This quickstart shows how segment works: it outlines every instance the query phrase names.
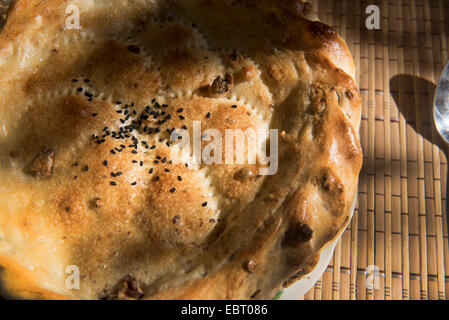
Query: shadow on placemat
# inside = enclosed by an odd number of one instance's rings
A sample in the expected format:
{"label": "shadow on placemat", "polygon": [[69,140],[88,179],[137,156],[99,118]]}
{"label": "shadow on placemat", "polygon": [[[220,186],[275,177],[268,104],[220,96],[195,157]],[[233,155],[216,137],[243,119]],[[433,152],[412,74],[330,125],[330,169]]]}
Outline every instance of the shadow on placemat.
{"label": "shadow on placemat", "polygon": [[[448,145],[440,138],[435,126],[433,114],[433,99],[436,89],[436,85],[428,80],[414,76],[401,74],[391,78],[390,83],[391,93],[399,110],[404,116],[408,124],[412,126],[416,133],[420,135],[425,139],[434,144],[445,153],[447,160],[448,158]],[[430,130],[424,130],[422,125],[419,131],[417,128],[415,112],[416,106],[422,106],[420,111],[423,116],[423,121],[428,117],[424,115],[430,115]],[[404,96],[413,96],[413,99],[401,99],[399,96],[399,91],[400,85]],[[422,96],[425,92],[427,96],[429,103],[421,103],[423,99]],[[435,136],[438,138],[432,141],[432,130],[435,130]],[[449,199],[449,188],[446,188],[446,199]],[[446,212],[449,212],[449,201],[446,201]],[[414,97],[416,96],[420,97],[420,101],[418,101],[418,105]],[[449,182],[449,171],[446,181]],[[415,88],[420,91],[415,93]]]}

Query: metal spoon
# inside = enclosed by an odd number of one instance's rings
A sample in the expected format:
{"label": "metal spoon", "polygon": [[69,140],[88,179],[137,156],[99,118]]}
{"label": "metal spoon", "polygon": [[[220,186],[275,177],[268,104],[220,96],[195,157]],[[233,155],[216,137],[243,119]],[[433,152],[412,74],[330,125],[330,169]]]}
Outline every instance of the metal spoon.
{"label": "metal spoon", "polygon": [[439,83],[436,89],[434,105],[434,117],[435,125],[438,131],[444,140],[449,144],[449,61],[445,67],[440,77]]}

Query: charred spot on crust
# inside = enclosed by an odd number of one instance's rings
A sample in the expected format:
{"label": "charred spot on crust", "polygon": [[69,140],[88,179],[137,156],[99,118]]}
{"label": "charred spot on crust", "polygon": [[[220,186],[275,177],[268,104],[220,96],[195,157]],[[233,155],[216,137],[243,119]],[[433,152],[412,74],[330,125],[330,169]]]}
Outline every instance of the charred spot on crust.
{"label": "charred spot on crust", "polygon": [[94,204],[96,208],[101,208],[103,206],[103,202],[102,199],[97,197],[98,198],[94,198]]}
{"label": "charred spot on crust", "polygon": [[210,88],[212,93],[220,95],[228,92],[233,88],[234,84],[234,79],[231,73],[226,73],[224,77],[223,77],[219,75],[213,82]]}
{"label": "charred spot on crust", "polygon": [[336,176],[336,175],[332,173],[330,169],[326,169],[328,170],[325,170],[321,177],[320,182],[320,187],[325,191],[329,192],[333,194],[340,194],[342,193],[344,189],[343,185]]}
{"label": "charred spot on crust", "polygon": [[303,243],[311,240],[313,235],[313,230],[306,224],[299,222],[297,222],[292,226],[288,229],[283,240],[282,245],[285,246],[291,247],[295,247]]}
{"label": "charred spot on crust", "polygon": [[257,265],[255,260],[253,259],[248,261],[247,261],[244,266],[245,270],[249,273],[251,274],[254,273],[257,268]]}
{"label": "charred spot on crust", "polygon": [[127,275],[121,280],[113,292],[105,294],[100,299],[114,300],[112,299],[139,299],[143,298],[144,294],[142,290],[139,286],[139,284],[136,278],[130,275]]}
{"label": "charred spot on crust", "polygon": [[133,52],[131,53],[139,54],[140,52],[140,48],[136,46],[132,45],[128,45],[130,46],[127,46],[128,51]]}
{"label": "charred spot on crust", "polygon": [[327,101],[325,94],[322,88],[319,86],[312,90],[311,99],[310,112],[314,115],[318,115],[316,116],[322,117],[328,108]]}
{"label": "charred spot on crust", "polygon": [[323,198],[324,202],[324,206],[326,210],[330,210],[333,215],[339,216],[344,213],[345,203],[345,199],[344,186],[338,177],[330,168],[325,168],[322,172],[317,179],[315,183],[322,191]]}
{"label": "charred spot on crust", "polygon": [[352,100],[354,96],[351,90],[347,90],[345,94],[348,99],[351,100]]}
{"label": "charred spot on crust", "polygon": [[262,291],[259,289],[255,291],[250,297],[251,298],[256,298],[254,297],[258,296],[258,294]]}
{"label": "charred spot on crust", "polygon": [[54,160],[54,156],[55,152],[52,150],[48,148],[46,148],[35,157],[30,167],[30,171],[37,177],[41,179],[45,179],[50,177],[52,175]]}
{"label": "charred spot on crust", "polygon": [[245,181],[253,179],[255,175],[254,174],[251,169],[243,168],[234,173],[234,179],[240,181]]}
{"label": "charred spot on crust", "polygon": [[327,39],[332,40],[336,38],[336,31],[331,27],[319,21],[314,21],[309,24],[309,30],[314,37],[319,37]]}
{"label": "charred spot on crust", "polygon": [[17,151],[11,151],[10,153],[10,157],[15,158],[16,158],[21,154]]}

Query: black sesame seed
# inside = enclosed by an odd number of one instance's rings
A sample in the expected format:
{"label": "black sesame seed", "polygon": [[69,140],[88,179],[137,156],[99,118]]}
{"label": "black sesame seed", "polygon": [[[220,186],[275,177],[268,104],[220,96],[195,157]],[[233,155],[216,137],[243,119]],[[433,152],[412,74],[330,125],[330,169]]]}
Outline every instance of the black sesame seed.
{"label": "black sesame seed", "polygon": [[140,161],[140,166],[143,166],[144,162],[142,161]]}
{"label": "black sesame seed", "polygon": [[162,160],[162,163],[166,163],[167,159],[165,156]]}
{"label": "black sesame seed", "polygon": [[149,171],[150,175],[151,174],[155,171],[154,170],[152,167]]}
{"label": "black sesame seed", "polygon": [[121,101],[117,101],[116,104],[117,105],[119,105],[123,103]]}
{"label": "black sesame seed", "polygon": [[73,82],[78,82],[78,79],[72,79]]}
{"label": "black sesame seed", "polygon": [[237,105],[232,105],[231,107],[235,109],[236,107],[237,109]]}
{"label": "black sesame seed", "polygon": [[74,164],[74,166],[78,166],[80,164],[76,161]]}
{"label": "black sesame seed", "polygon": [[181,120],[185,120],[185,117],[181,115],[179,117]]}
{"label": "black sesame seed", "polygon": [[85,84],[86,83],[89,83],[91,81],[88,79],[84,79]]}
{"label": "black sesame seed", "polygon": [[169,172],[171,171],[167,168],[165,168],[164,170],[165,172]]}
{"label": "black sesame seed", "polygon": [[110,152],[115,155],[117,153],[112,149],[111,148]]}
{"label": "black sesame seed", "polygon": [[184,109],[183,108],[179,108],[178,111],[180,113],[184,111]]}
{"label": "black sesame seed", "polygon": [[105,159],[103,163],[104,165],[105,166],[107,167],[108,165],[108,161],[106,160]]}
{"label": "black sesame seed", "polygon": [[178,178],[178,181],[182,181],[182,177],[180,176],[176,177]]}
{"label": "black sesame seed", "polygon": [[90,170],[89,169],[88,165],[85,165],[84,170],[86,171]]}
{"label": "black sesame seed", "polygon": [[132,163],[138,163],[138,161],[136,160],[132,160]]}
{"label": "black sesame seed", "polygon": [[133,183],[130,184],[134,186],[137,185],[137,182],[133,182]]}
{"label": "black sesame seed", "polygon": [[161,177],[157,176],[155,177],[156,181],[159,181],[161,179],[159,178]]}
{"label": "black sesame seed", "polygon": [[172,193],[174,193],[176,190],[176,188],[171,188],[170,191]]}
{"label": "black sesame seed", "polygon": [[132,150],[133,155],[134,154],[135,154],[139,153],[135,150]]}
{"label": "black sesame seed", "polygon": [[110,181],[110,185],[112,186],[116,186],[117,185],[116,182],[112,181]]}
{"label": "black sesame seed", "polygon": [[99,114],[97,113],[92,113],[92,116],[95,117]]}
{"label": "black sesame seed", "polygon": [[81,92],[83,91],[83,88],[79,87],[81,88],[77,88],[76,91]]}
{"label": "black sesame seed", "polygon": [[205,202],[201,204],[203,205],[201,206],[206,207],[207,206],[207,202]]}
{"label": "black sesame seed", "polygon": [[210,114],[211,115],[209,111],[206,116],[206,118],[210,118]]}

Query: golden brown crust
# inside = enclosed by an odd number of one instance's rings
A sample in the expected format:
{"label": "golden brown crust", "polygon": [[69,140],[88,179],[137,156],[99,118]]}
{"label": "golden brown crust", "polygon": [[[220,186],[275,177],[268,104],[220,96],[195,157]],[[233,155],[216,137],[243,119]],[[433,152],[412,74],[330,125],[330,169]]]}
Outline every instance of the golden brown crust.
{"label": "golden brown crust", "polygon": [[[28,298],[69,298],[228,299],[271,298],[279,287],[287,285],[309,271],[320,251],[342,231],[349,218],[362,160],[358,136],[361,102],[354,80],[354,64],[347,46],[334,30],[313,17],[309,6],[300,1],[212,0],[109,1],[19,0],[12,3],[6,25],[0,34],[0,221],[0,261],[3,283],[10,294]],[[194,121],[201,121],[203,130],[215,128],[224,134],[226,129],[279,129],[279,168],[274,176],[262,176],[255,174],[262,165],[189,165],[169,163],[172,145],[166,143],[169,130],[185,125],[191,134]],[[80,10],[81,30],[66,29],[67,4],[77,5]],[[74,290],[66,286],[68,265],[80,269],[80,290]],[[156,119],[146,116],[146,106],[158,113]]]}

